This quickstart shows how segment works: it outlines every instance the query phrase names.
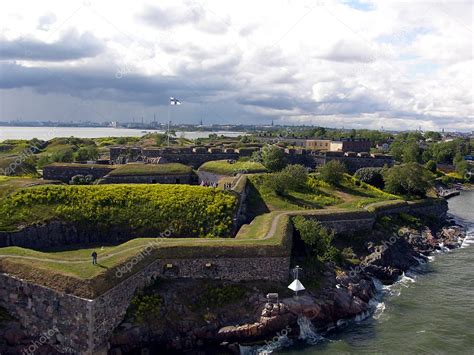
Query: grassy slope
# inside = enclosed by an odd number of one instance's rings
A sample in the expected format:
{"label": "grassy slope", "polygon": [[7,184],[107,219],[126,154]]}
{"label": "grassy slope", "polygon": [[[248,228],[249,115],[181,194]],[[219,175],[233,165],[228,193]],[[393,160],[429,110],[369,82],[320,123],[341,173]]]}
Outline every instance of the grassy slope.
{"label": "grassy slope", "polygon": [[157,174],[162,175],[187,174],[192,173],[192,168],[188,166],[182,164],[176,163],[170,163],[166,164],[129,164],[120,166],[113,170],[110,175],[153,175]]}
{"label": "grassy slope", "polygon": [[[252,227],[248,234],[241,234],[235,239],[224,239],[214,238],[208,239],[186,238],[178,239],[138,238],[117,246],[53,252],[42,252],[16,247],[0,248],[0,271],[9,273],[16,276],[66,292],[70,292],[83,297],[94,297],[102,293],[122,280],[115,276],[117,268],[132,259],[149,245],[154,245],[152,252],[138,263],[126,276],[130,276],[158,258],[197,258],[214,257],[221,255],[228,257],[263,256],[267,255],[274,256],[289,255],[291,248],[291,233],[288,216],[280,216],[274,234],[267,238],[268,229],[257,230]],[[92,250],[96,250],[99,255],[99,266],[93,266],[89,260]],[[7,256],[24,256],[38,258],[42,260],[19,259]]]}
{"label": "grassy slope", "polygon": [[103,185],[81,186],[60,185],[40,186],[19,190],[0,201],[0,230],[13,230],[24,225],[56,219],[78,223],[91,224],[105,228],[122,226],[147,235],[154,231],[165,231],[171,228],[174,236],[205,236],[209,234],[220,236],[228,235],[237,201],[235,194],[198,186],[174,185],[118,184],[120,185]]}
{"label": "grassy slope", "polygon": [[242,173],[249,174],[254,173],[265,172],[266,171],[265,167],[261,164],[257,162],[243,161],[236,161],[235,163],[231,164],[224,160],[218,161],[210,161],[203,164],[199,169],[205,171],[213,173],[220,175],[234,175],[238,173]]}
{"label": "grassy slope", "polygon": [[14,177],[10,177],[0,176],[0,201],[7,196],[12,193],[22,188],[33,186],[42,185],[52,184],[57,182],[32,178]]}
{"label": "grassy slope", "polygon": [[[353,208],[373,200],[394,198],[383,194],[380,190],[356,186],[348,179],[342,188],[338,189],[322,184],[312,187],[326,198],[333,198],[345,210],[337,210],[333,204],[330,209],[317,211],[303,208],[293,200],[286,201],[274,196],[265,196],[265,202],[275,210],[256,217],[251,224],[242,226],[236,237],[232,239],[210,238],[188,238],[172,239],[138,238],[120,245],[70,250],[42,252],[15,247],[0,249],[0,255],[35,257],[41,260],[20,259],[5,257],[0,257],[0,270],[61,290],[88,297],[96,296],[122,280],[114,277],[116,268],[133,258],[151,242],[158,242],[152,253],[135,267],[130,274],[139,270],[158,258],[181,258],[186,257],[199,258],[223,255],[230,257],[274,255],[288,255],[290,249],[288,228],[290,228],[288,212],[292,215],[301,213],[320,216],[321,219],[339,213],[348,214],[347,218],[367,213]],[[100,267],[91,265],[90,257],[92,250],[98,250]],[[266,239],[273,223],[277,232]],[[302,193],[301,197],[295,194],[294,198],[308,199],[308,195]],[[253,181],[255,175],[248,178]],[[396,202],[388,200],[389,204]]]}
{"label": "grassy slope", "polygon": [[249,201],[251,208],[257,214],[267,211],[290,210],[300,210],[330,208],[345,208],[350,209],[363,207],[371,203],[399,198],[398,196],[392,195],[362,182],[359,187],[355,184],[353,179],[347,176],[339,187],[335,187],[327,184],[319,180],[312,176],[306,190],[302,191],[288,191],[285,196],[276,195],[272,190],[265,186],[264,175],[254,175],[249,177],[252,187],[252,192]]}

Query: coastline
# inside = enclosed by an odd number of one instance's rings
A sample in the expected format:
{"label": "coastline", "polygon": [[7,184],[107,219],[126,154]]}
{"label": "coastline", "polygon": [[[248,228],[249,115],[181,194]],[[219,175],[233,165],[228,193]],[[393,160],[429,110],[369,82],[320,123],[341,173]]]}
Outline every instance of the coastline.
{"label": "coastline", "polygon": [[[416,229],[404,227],[391,234],[384,229],[375,231],[368,236],[364,235],[364,248],[368,250],[363,263],[344,270],[336,269],[330,262],[324,265],[323,277],[319,289],[306,291],[297,301],[284,292],[286,285],[271,283],[265,285],[245,283],[246,293],[237,303],[229,306],[211,302],[207,302],[210,306],[199,312],[195,309],[184,309],[189,305],[182,300],[195,302],[197,296],[193,292],[207,286],[205,281],[191,280],[177,283],[162,293],[164,299],[162,307],[163,314],[174,314],[176,318],[165,332],[155,333],[147,327],[134,325],[128,320],[122,322],[109,342],[112,354],[132,353],[138,349],[149,348],[156,350],[179,352],[186,350],[200,351],[204,349],[208,354],[211,348],[221,353],[240,353],[241,349],[250,346],[250,350],[264,346],[281,346],[280,341],[293,340],[300,338],[315,342],[321,340],[321,334],[328,334],[343,328],[350,322],[363,320],[378,311],[378,298],[384,286],[392,285],[400,280],[406,279],[406,272],[423,262],[428,262],[430,257],[434,252],[460,247],[460,237],[465,236],[463,229],[448,218],[440,223],[424,223]],[[282,300],[277,303],[267,301],[264,294],[275,291],[281,292]],[[222,281],[217,287],[235,286],[240,284]],[[166,289],[170,284],[162,284],[161,290]],[[184,293],[182,299],[176,297],[179,292]],[[307,282],[303,273],[303,284]],[[229,326],[229,324],[241,324],[237,326]],[[286,334],[282,330],[287,329]]]}
{"label": "coastline", "polygon": [[[168,334],[153,334],[154,341],[138,343],[136,339],[144,340],[149,337],[143,328],[133,326],[126,322],[116,329],[116,335],[110,342],[111,348],[122,352],[127,350],[148,348],[153,350],[177,352],[186,351],[206,351],[206,353],[255,354],[257,350],[269,353],[278,348],[287,346],[293,342],[303,341],[313,345],[322,340],[324,336],[344,328],[353,321],[358,322],[382,311],[383,303],[379,303],[385,289],[399,282],[411,282],[407,274],[421,264],[429,262],[434,253],[441,252],[460,247],[466,234],[464,228],[454,223],[452,219],[448,218],[432,225],[424,224],[417,230],[407,227],[401,228],[401,233],[389,235],[381,231],[374,231],[365,244],[368,251],[362,263],[363,267],[341,270],[329,263],[325,263],[321,284],[318,290],[307,290],[297,298],[289,296],[280,286],[282,297],[278,302],[266,300],[264,290],[254,283],[251,292],[246,294],[244,302],[229,307],[221,306],[208,307],[205,313],[215,315],[204,325],[197,326],[198,322],[178,321],[168,330]],[[181,310],[180,319],[196,319],[196,312],[185,311],[180,306],[170,305],[165,300],[166,312]],[[165,292],[164,299],[170,298],[177,302],[176,297]],[[307,283],[303,271],[302,282]],[[200,287],[201,283],[194,283],[194,287]],[[275,289],[276,285],[269,285]]]}

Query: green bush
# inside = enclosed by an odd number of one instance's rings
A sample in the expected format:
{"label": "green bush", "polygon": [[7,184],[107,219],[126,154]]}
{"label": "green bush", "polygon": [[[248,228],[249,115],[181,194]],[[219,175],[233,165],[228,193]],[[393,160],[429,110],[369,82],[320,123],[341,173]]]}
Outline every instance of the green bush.
{"label": "green bush", "polygon": [[161,318],[161,312],[163,301],[162,297],[158,295],[137,295],[132,298],[129,310],[128,311],[130,316],[132,316],[137,324],[142,324],[147,325],[155,323],[157,319]]}
{"label": "green bush", "polygon": [[380,168],[368,167],[366,168],[362,168],[357,170],[353,177],[355,177],[361,181],[376,187],[379,188],[383,188],[384,186],[384,182],[383,178],[382,173],[383,168]]}
{"label": "green bush", "polygon": [[433,175],[425,168],[417,163],[409,163],[389,168],[384,177],[386,189],[389,193],[404,195],[412,195],[422,197],[426,196],[427,191],[433,186]]}
{"label": "green bush", "polygon": [[307,218],[300,215],[292,218],[292,221],[295,228],[299,233],[301,238],[308,248],[310,254],[317,257],[320,261],[332,261],[337,262],[340,254],[338,250],[331,244],[335,234],[334,231],[330,231],[326,228],[318,221],[312,218]]}
{"label": "green bush", "polygon": [[278,195],[284,195],[287,190],[296,191],[301,190],[307,187],[308,175],[307,171],[305,167],[301,165],[287,165],[282,171],[266,176],[266,180],[265,182],[267,187]]}
{"label": "green bush", "polygon": [[431,160],[430,160],[425,164],[426,170],[427,168],[430,172],[435,173],[437,169],[437,165],[435,161]]}
{"label": "green bush", "polygon": [[344,164],[337,160],[331,160],[321,167],[319,169],[320,176],[322,180],[332,185],[339,185],[342,181],[346,172],[346,168]]}
{"label": "green bush", "polygon": [[284,151],[275,145],[267,145],[262,148],[260,156],[261,156],[261,162],[269,171],[274,172],[282,170],[287,164],[285,156]]}

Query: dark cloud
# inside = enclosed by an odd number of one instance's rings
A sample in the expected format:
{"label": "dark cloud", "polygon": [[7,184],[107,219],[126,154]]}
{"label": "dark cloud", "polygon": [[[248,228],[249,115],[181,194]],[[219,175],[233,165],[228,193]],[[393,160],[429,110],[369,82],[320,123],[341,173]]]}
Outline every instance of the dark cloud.
{"label": "dark cloud", "polygon": [[118,79],[113,68],[50,68],[26,67],[15,64],[2,62],[0,66],[0,89],[13,89],[29,87],[33,88],[36,92],[44,94],[51,93],[63,93],[78,97],[90,99],[99,99],[115,101],[137,102],[148,105],[167,105],[169,96],[178,96],[198,102],[205,96],[215,96],[219,92],[231,89],[229,84],[222,78],[194,78],[190,76],[144,76],[130,73]]}
{"label": "dark cloud", "polygon": [[276,110],[290,110],[295,108],[296,103],[294,99],[289,97],[266,96],[258,97],[254,97],[250,96],[248,97],[242,97],[237,100],[237,102],[243,105],[248,105],[260,107],[269,108]]}
{"label": "dark cloud", "polygon": [[55,42],[51,43],[42,42],[35,39],[21,38],[10,41],[4,39],[0,39],[0,60],[21,60],[44,61],[65,61],[90,57],[94,57],[101,53],[104,49],[104,45],[90,33],[85,33],[80,35],[75,31],[69,31],[62,38]]}

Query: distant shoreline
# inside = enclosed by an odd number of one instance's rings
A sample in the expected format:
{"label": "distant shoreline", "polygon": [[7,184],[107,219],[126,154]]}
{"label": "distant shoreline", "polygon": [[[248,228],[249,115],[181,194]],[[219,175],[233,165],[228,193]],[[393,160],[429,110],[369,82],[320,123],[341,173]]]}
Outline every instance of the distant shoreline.
{"label": "distant shoreline", "polygon": [[[0,142],[11,139],[21,139],[30,140],[35,138],[43,140],[48,140],[61,137],[64,138],[70,137],[85,138],[120,137],[139,137],[149,133],[166,133],[161,129],[149,129],[113,127],[85,127],[35,126],[0,126]],[[246,132],[217,130],[209,131],[197,131],[182,130],[176,129],[177,136],[184,134],[185,138],[193,139],[200,138],[206,138],[211,134],[223,135],[231,137],[248,134]]]}

